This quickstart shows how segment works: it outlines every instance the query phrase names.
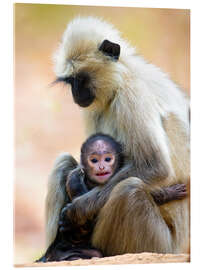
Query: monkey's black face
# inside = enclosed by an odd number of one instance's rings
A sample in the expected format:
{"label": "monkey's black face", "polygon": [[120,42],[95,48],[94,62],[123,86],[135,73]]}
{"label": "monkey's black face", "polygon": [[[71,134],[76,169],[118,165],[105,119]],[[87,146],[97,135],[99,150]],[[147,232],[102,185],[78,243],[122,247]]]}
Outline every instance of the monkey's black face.
{"label": "monkey's black face", "polygon": [[75,104],[76,102],[79,106],[83,107],[87,107],[90,106],[93,102],[95,98],[95,93],[94,95],[93,91],[90,86],[90,78],[87,72],[80,72],[74,77],[58,78],[57,81],[62,81],[68,84],[71,84],[72,93]]}
{"label": "monkey's black face", "polygon": [[[63,82],[71,85],[72,92],[73,98],[75,103],[82,107],[87,107],[91,105],[94,101],[95,99],[95,95],[93,87],[91,86],[91,82],[90,75],[86,72],[82,71],[77,74],[78,75],[66,77],[60,77],[54,82]],[[120,54],[120,45],[112,42],[108,40],[104,40],[100,45],[98,49],[103,55],[107,56],[109,60],[114,61],[118,61]]]}

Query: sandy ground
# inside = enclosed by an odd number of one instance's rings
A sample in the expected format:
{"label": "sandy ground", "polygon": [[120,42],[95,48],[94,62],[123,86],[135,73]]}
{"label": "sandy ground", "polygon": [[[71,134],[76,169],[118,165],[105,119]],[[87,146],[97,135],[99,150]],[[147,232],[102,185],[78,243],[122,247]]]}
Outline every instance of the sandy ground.
{"label": "sandy ground", "polygon": [[21,264],[15,265],[15,267],[37,267],[58,266],[77,266],[98,265],[111,265],[132,264],[139,264],[160,263],[179,263],[190,262],[190,255],[188,254],[166,254],[146,253],[141,253],[137,254],[128,254],[109,257],[101,258],[94,258],[90,260],[82,260],[82,259],[74,261],[64,262],[66,261],[57,262],[43,263]]}

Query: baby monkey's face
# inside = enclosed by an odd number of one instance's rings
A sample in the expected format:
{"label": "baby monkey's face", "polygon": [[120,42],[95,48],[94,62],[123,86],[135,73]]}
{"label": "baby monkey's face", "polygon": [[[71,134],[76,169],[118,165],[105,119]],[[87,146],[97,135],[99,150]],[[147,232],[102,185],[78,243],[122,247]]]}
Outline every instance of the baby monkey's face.
{"label": "baby monkey's face", "polygon": [[115,151],[113,151],[111,146],[106,142],[101,140],[98,140],[92,144],[90,148],[91,148],[90,152],[88,153],[87,160],[88,168],[87,173],[89,178],[95,182],[99,184],[103,184],[107,182],[112,175],[114,174],[116,167],[117,162],[116,157]]}

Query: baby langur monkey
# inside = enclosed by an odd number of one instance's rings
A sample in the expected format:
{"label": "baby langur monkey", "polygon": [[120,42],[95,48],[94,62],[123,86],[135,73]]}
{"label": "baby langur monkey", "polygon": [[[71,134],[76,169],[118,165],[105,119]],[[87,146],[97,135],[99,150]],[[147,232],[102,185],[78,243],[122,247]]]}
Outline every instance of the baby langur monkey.
{"label": "baby langur monkey", "polygon": [[89,137],[83,144],[81,148],[81,165],[70,173],[70,174],[67,178],[66,186],[66,190],[71,200],[76,197],[80,196],[90,190],[94,187],[98,185],[104,185],[123,165],[124,161],[124,157],[122,148],[121,144],[115,141],[111,136],[99,133],[97,133]]}
{"label": "baby langur monkey", "polygon": [[[105,184],[123,165],[124,157],[122,151],[122,146],[111,137],[110,136],[98,133],[88,138],[83,144],[81,148],[81,160],[80,165],[76,166],[68,175],[64,175],[66,178],[66,207],[71,207],[71,203],[73,199],[84,194],[96,186]],[[56,237],[52,244],[48,248],[44,256],[38,260],[45,262],[50,261],[73,260],[82,258],[83,259],[88,259],[92,257],[103,257],[102,253],[98,250],[92,247],[90,243],[92,233],[94,226],[94,222],[87,222],[84,224],[73,225],[66,219],[61,218],[64,214],[63,212],[60,219],[64,221],[59,221],[59,226]]]}
{"label": "baby langur monkey", "polygon": [[[44,256],[38,261],[58,261],[65,260],[88,259],[94,257],[103,257],[102,253],[98,250],[92,247],[90,242],[92,233],[94,226],[94,222],[91,221],[84,224],[72,225],[67,216],[67,212],[71,207],[72,200],[82,195],[98,185],[104,185],[110,180],[112,176],[120,170],[124,164],[124,157],[122,145],[110,136],[101,133],[97,133],[89,137],[83,144],[81,148],[81,163],[66,176],[66,193],[67,198],[66,200],[67,204],[61,212],[58,231],[54,241],[47,250]],[[184,198],[187,194],[185,184],[176,184],[162,189],[151,194],[153,197],[156,204],[160,205],[170,201]]]}

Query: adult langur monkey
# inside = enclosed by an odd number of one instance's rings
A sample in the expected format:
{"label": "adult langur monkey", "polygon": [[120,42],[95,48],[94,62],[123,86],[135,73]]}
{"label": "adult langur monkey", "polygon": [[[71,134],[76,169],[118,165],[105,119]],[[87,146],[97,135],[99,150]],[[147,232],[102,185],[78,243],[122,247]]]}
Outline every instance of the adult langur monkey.
{"label": "adult langur monkey", "polygon": [[[95,17],[75,18],[68,26],[55,56],[55,70],[58,82],[67,83],[67,88],[72,90],[74,102],[83,107],[84,119],[88,135],[98,132],[103,132],[110,135],[125,146],[126,164],[105,186],[98,186],[73,201],[72,206],[63,209],[63,216],[73,223],[83,224],[97,216],[96,223],[91,241],[93,246],[101,250],[104,255],[112,255],[141,252],[176,253],[189,252],[189,219],[188,198],[178,201],[173,201],[161,206],[156,205],[150,193],[170,185],[178,183],[189,183],[189,121],[188,117],[189,107],[189,102],[176,84],[169,79],[167,75],[153,65],[148,63],[125,41],[121,37],[118,31],[111,25]],[[49,246],[56,236],[60,212],[64,205],[64,175],[69,173],[75,165],[70,155],[62,155],[57,160],[50,177],[46,205],[46,214],[47,246]]]}

